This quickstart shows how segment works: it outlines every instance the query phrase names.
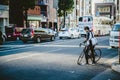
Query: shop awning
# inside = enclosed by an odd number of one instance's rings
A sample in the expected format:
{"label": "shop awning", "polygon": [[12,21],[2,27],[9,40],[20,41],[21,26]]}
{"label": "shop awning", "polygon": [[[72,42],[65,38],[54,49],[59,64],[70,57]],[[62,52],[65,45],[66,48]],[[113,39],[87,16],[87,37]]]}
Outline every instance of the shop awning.
{"label": "shop awning", "polygon": [[42,19],[42,17],[40,16],[31,16],[33,15],[29,16],[28,14],[28,20],[37,20],[41,21]]}

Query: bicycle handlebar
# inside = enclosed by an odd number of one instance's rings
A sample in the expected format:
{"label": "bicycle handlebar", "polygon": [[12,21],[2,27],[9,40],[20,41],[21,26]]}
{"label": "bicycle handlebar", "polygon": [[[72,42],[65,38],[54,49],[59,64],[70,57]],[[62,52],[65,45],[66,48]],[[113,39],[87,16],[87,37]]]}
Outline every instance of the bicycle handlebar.
{"label": "bicycle handlebar", "polygon": [[86,46],[85,43],[80,43],[79,46],[80,48],[83,44],[83,46]]}
{"label": "bicycle handlebar", "polygon": [[[83,46],[87,46],[87,44],[85,43],[80,43],[79,46],[80,48],[83,44]],[[99,44],[97,42],[97,44],[95,46]]]}

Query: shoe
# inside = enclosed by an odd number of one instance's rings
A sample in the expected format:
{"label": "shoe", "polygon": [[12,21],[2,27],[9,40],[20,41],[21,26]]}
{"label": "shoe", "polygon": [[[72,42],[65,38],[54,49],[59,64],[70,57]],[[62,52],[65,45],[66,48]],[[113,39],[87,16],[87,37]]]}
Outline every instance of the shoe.
{"label": "shoe", "polygon": [[87,65],[89,65],[89,63],[84,64]]}
{"label": "shoe", "polygon": [[96,64],[95,60],[94,62],[93,60],[92,64]]}
{"label": "shoe", "polygon": [[91,63],[92,66],[97,65],[93,63],[92,65]]}
{"label": "shoe", "polygon": [[89,65],[89,63],[82,63],[79,65]]}
{"label": "shoe", "polygon": [[96,62],[94,62],[90,65],[96,65]]}

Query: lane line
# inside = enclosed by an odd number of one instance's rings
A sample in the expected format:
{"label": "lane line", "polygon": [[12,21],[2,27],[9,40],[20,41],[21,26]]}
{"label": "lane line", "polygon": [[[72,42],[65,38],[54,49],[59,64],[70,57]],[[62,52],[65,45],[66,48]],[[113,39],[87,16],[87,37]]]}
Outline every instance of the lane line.
{"label": "lane line", "polygon": [[[36,44],[38,45],[26,46],[28,47],[23,46],[25,47],[21,47],[19,48],[18,46],[18,49],[13,49],[9,50],[1,51],[0,52],[4,52],[17,51],[18,50],[31,48],[36,47],[57,47],[70,48],[79,48],[79,46],[80,45],[52,45],[54,44],[50,45],[52,44],[48,45],[40,45]],[[96,48],[105,48],[109,49],[111,47],[109,46],[96,46]],[[83,48],[85,46],[81,46],[80,49],[82,47]]]}
{"label": "lane line", "polygon": [[0,51],[1,52],[5,52],[16,51],[24,49],[34,48],[31,46],[26,46],[28,47],[23,47],[15,49],[6,50],[4,51]]}
{"label": "lane line", "polygon": [[[5,60],[2,62],[0,62],[0,64],[2,64],[13,61],[22,59],[30,57],[32,57],[40,55],[41,54],[29,54],[31,55],[27,54],[29,55],[18,57],[17,57]],[[64,49],[57,49],[55,50],[54,50],[43,52],[41,53],[49,53],[59,51]],[[14,55],[13,53],[12,56]],[[19,56],[18,54],[17,56]],[[7,57],[6,55],[5,57]],[[0,58],[2,58],[1,56]],[[9,58],[9,55],[8,56]],[[11,55],[10,54],[10,56],[11,56]],[[4,56],[3,55],[3,57],[4,57]]]}

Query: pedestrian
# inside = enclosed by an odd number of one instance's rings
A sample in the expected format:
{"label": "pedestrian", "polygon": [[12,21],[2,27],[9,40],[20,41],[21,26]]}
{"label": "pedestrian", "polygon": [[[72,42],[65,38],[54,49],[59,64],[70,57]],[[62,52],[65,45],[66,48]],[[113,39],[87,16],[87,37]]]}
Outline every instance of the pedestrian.
{"label": "pedestrian", "polygon": [[93,36],[92,30],[91,32],[89,28],[87,25],[84,29],[86,32],[86,38],[84,42],[82,43],[87,43],[87,45],[85,50],[85,54],[86,64],[89,64],[88,60],[89,54],[88,56],[89,49],[91,52],[90,56],[92,57],[92,63],[95,64],[96,63],[95,60],[94,49],[94,45],[92,45],[92,40],[91,40]]}

